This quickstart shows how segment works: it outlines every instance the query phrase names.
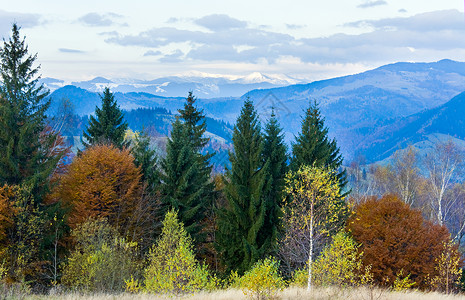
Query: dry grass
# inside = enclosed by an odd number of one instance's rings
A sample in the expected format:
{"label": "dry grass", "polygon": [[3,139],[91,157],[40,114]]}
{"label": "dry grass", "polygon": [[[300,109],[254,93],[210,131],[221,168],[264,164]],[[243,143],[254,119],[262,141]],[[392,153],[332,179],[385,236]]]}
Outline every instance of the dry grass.
{"label": "dry grass", "polygon": [[[375,289],[347,289],[343,290],[334,288],[322,289],[316,289],[309,293],[305,289],[299,288],[287,288],[278,294],[279,299],[285,300],[289,299],[306,300],[457,300],[461,299],[465,300],[465,295],[446,295],[438,293],[424,293],[416,291],[402,292],[390,292],[385,290]],[[94,294],[90,295],[73,293],[53,296],[30,296],[25,299],[41,299],[64,300],[81,300],[85,299],[98,300],[153,300],[170,299],[193,300],[222,300],[249,299],[240,290],[228,289],[209,293],[205,292],[197,293],[193,295],[185,295],[181,297],[168,296],[145,294],[119,294],[115,295],[107,294]]]}

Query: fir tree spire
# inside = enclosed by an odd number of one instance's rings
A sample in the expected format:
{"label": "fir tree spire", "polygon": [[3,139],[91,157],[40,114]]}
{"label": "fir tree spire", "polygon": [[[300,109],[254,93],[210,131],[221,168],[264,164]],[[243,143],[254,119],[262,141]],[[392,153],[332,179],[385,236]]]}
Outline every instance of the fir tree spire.
{"label": "fir tree spire", "polygon": [[108,87],[104,89],[103,95],[100,96],[102,101],[102,108],[96,107],[95,116],[91,115],[89,119],[89,124],[86,130],[83,134],[84,139],[83,144],[87,147],[101,143],[111,143],[121,149],[128,146],[128,142],[125,142],[124,138],[128,125],[126,121],[125,122],[123,113],[119,107],[116,100]]}
{"label": "fir tree spire", "polygon": [[148,193],[154,194],[158,188],[160,183],[160,173],[157,167],[158,158],[155,149],[152,149],[150,145],[150,138],[144,130],[136,135],[135,141],[133,146],[131,149],[131,153],[134,158],[134,162],[136,166],[141,168],[142,176],[142,180],[147,183]]}
{"label": "fir tree spire", "polygon": [[190,91],[184,105],[184,109],[180,109],[178,110],[182,119],[184,120],[184,124],[187,128],[189,138],[193,146],[194,151],[198,152],[198,151],[202,150],[209,141],[209,138],[202,137],[206,130],[206,126],[205,115],[203,114],[203,110],[199,110],[195,105],[197,98],[193,96],[193,92]]}
{"label": "fir tree spire", "polygon": [[33,68],[37,55],[28,55],[28,48],[25,42],[25,38],[21,39],[19,33],[20,28],[16,24],[12,24],[12,37],[7,41],[3,40],[4,44],[0,51],[0,80],[0,125],[1,129],[0,134],[0,184],[16,185],[25,183],[32,186],[32,193],[39,198],[43,196],[48,178],[55,168],[62,154],[54,155],[48,153],[55,143],[57,138],[55,133],[45,132],[46,111],[51,103],[46,98],[49,92],[43,86],[38,84],[39,74],[38,76],[39,67]]}
{"label": "fir tree spire", "polygon": [[162,200],[165,206],[165,210],[173,208],[179,211],[179,218],[184,224],[187,231],[197,243],[203,241],[203,236],[201,232],[202,226],[201,222],[203,219],[206,206],[205,203],[208,199],[209,174],[203,171],[198,155],[193,150],[193,144],[185,142],[189,139],[189,133],[187,129],[178,118],[173,124],[171,135],[168,141],[166,157],[162,160],[161,165],[163,172],[161,176],[162,184]]}
{"label": "fir tree spire", "polygon": [[268,168],[264,169],[266,180],[264,195],[266,203],[266,217],[261,236],[263,238],[271,237],[273,246],[277,241],[280,224],[281,211],[280,207],[281,205],[284,187],[284,179],[288,170],[287,161],[287,147],[284,141],[284,136],[273,108],[271,116],[265,127],[264,140],[264,145],[262,155],[263,164],[268,166]]}
{"label": "fir tree spire", "polygon": [[229,158],[231,163],[231,169],[227,170],[225,191],[227,202],[227,206],[219,211],[218,218],[217,247],[220,251],[223,259],[229,270],[237,270],[240,274],[249,269],[255,262],[263,257],[271,247],[273,238],[261,234],[264,229],[267,207],[263,192],[266,180],[263,169],[269,168],[269,161],[263,166],[262,156],[263,148],[263,140],[260,130],[260,124],[251,99],[246,99],[234,128],[233,137],[234,152],[230,152]]}
{"label": "fir tree spire", "polygon": [[335,139],[331,140],[328,139],[328,129],[324,124],[324,119],[321,115],[317,102],[312,103],[311,102],[302,122],[302,130],[296,138],[296,142],[292,144],[292,157],[290,166],[293,171],[297,171],[302,165],[321,167],[325,167],[333,170],[338,171],[337,175],[339,182],[341,191],[343,191],[345,186],[347,183],[345,170],[337,170],[342,166],[343,158],[337,145]]}

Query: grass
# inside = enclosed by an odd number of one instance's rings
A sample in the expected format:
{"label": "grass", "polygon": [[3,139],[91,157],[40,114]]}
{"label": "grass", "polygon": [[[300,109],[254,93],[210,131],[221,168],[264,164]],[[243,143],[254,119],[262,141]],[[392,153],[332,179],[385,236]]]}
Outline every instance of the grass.
{"label": "grass", "polygon": [[[418,291],[394,292],[378,289],[367,289],[363,288],[351,289],[339,289],[335,288],[321,289],[316,289],[311,292],[307,292],[306,289],[298,288],[287,288],[278,294],[279,299],[285,300],[289,299],[306,300],[454,300],[465,299],[465,295],[447,295],[433,292],[427,293],[423,293]],[[44,296],[34,295],[28,296],[21,299],[41,299],[64,300],[81,300],[85,299],[96,300],[128,300],[132,299],[137,300],[152,300],[171,299],[194,300],[216,300],[249,299],[239,290],[229,289],[225,290],[215,291],[210,293],[206,292],[201,292],[191,295],[185,295],[180,297],[145,294],[90,294],[69,293],[58,295],[50,295]]]}

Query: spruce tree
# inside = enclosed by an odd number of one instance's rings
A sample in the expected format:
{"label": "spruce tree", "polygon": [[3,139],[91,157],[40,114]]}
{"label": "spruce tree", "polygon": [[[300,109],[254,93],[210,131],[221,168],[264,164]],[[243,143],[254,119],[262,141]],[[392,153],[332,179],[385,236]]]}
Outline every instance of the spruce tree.
{"label": "spruce tree", "polygon": [[[164,173],[163,180],[162,193],[166,203],[170,206],[179,209],[179,218],[185,225],[187,230],[192,236],[197,244],[202,243],[205,239],[204,233],[199,233],[203,230],[207,207],[212,206],[214,185],[210,177],[212,167],[209,161],[213,154],[202,154],[201,152],[210,139],[203,137],[206,130],[205,117],[202,110],[199,110],[195,105],[196,99],[190,91],[183,108],[179,110],[180,115],[178,120],[173,125],[173,129],[167,149],[167,156],[162,166]],[[180,180],[184,183],[180,186]]]}
{"label": "spruce tree", "polygon": [[[212,165],[210,164],[210,160],[214,153],[203,154],[202,151],[210,140],[209,138],[203,136],[206,131],[206,124],[205,115],[203,114],[203,110],[199,110],[195,105],[196,99],[191,91],[189,93],[183,109],[178,110],[180,114],[180,119],[183,120],[183,125],[187,131],[188,139],[192,146],[192,148],[198,157],[200,167],[205,174],[204,178],[208,178],[212,170]],[[209,178],[204,184],[208,195],[208,200],[211,200],[213,192],[214,186]]]}
{"label": "spruce tree", "polygon": [[158,160],[155,149],[151,148],[150,143],[150,137],[143,131],[136,135],[134,145],[131,149],[131,153],[134,158],[134,162],[136,166],[141,168],[142,176],[142,180],[147,184],[148,192],[153,195],[159,187],[160,181],[160,174],[157,165]]}
{"label": "spruce tree", "polygon": [[162,173],[161,178],[162,184],[161,188],[162,196],[162,200],[165,212],[171,208],[178,210],[180,220],[185,226],[186,230],[192,237],[196,243],[202,242],[204,238],[201,232],[202,226],[200,222],[203,220],[206,206],[205,202],[208,196],[208,191],[207,187],[209,180],[209,174],[203,171],[198,155],[193,149],[193,145],[187,141],[190,139],[188,130],[178,118],[173,124],[172,132],[167,144],[167,152],[166,157],[161,161]]}
{"label": "spruce tree", "polygon": [[198,152],[202,150],[206,145],[209,141],[209,138],[203,137],[206,130],[206,126],[205,115],[203,114],[203,110],[199,110],[195,105],[197,99],[193,95],[192,91],[190,91],[187,98],[183,109],[179,109],[180,116],[184,123],[187,128],[189,139],[193,146],[194,151]]}
{"label": "spruce tree", "polygon": [[34,63],[38,55],[28,55],[28,48],[25,42],[25,38],[21,39],[19,33],[20,28],[16,24],[12,24],[12,37],[7,41],[3,40],[4,46],[0,50],[1,61],[0,68],[1,81],[0,87],[0,184],[16,185],[25,184],[32,188],[31,192],[36,198],[37,204],[47,190],[47,183],[50,175],[54,170],[63,153],[52,156],[51,152],[57,138],[56,134],[49,132],[45,132],[46,111],[50,105],[50,100],[46,98],[49,92],[43,86],[38,84],[39,74],[38,76],[39,67],[34,68]]}
{"label": "spruce tree", "polygon": [[292,156],[290,165],[292,170],[296,171],[303,165],[321,167],[325,167],[339,172],[337,174],[341,191],[343,191],[347,183],[346,174],[345,170],[339,171],[337,170],[342,166],[343,158],[334,138],[332,141],[328,137],[328,129],[324,124],[324,119],[321,115],[318,105],[315,100],[314,104],[310,103],[309,107],[302,122],[302,130],[296,138],[296,142],[292,144]]}
{"label": "spruce tree", "polygon": [[272,246],[272,237],[266,234],[265,222],[267,210],[267,205],[263,193],[266,183],[265,173],[263,169],[268,169],[269,161],[263,166],[262,156],[263,148],[263,140],[257,115],[251,100],[247,98],[235,125],[232,139],[235,151],[230,152],[229,158],[231,163],[231,169],[227,170],[225,191],[227,205],[218,212],[218,218],[217,247],[228,270],[236,270],[241,274],[247,270],[257,261],[262,258]]}
{"label": "spruce tree", "polygon": [[268,168],[264,169],[266,181],[265,185],[264,194],[266,205],[266,216],[263,228],[262,241],[270,236],[274,245],[277,241],[279,228],[280,228],[281,207],[284,187],[284,179],[288,170],[287,161],[287,147],[284,141],[284,136],[273,109],[271,117],[265,127],[264,140],[264,145],[262,155],[262,159],[264,166],[268,162]]}
{"label": "spruce tree", "polygon": [[128,142],[124,141],[125,132],[128,128],[128,124],[124,119],[123,113],[119,107],[116,100],[108,87],[104,89],[103,95],[100,96],[102,101],[102,108],[96,107],[95,116],[91,115],[89,119],[89,124],[82,136],[86,139],[83,142],[86,148],[93,145],[101,143],[111,143],[121,149],[128,146]]}
{"label": "spruce tree", "polygon": [[[46,124],[46,112],[51,103],[47,97],[49,92],[44,87],[38,83],[39,76],[39,67],[33,67],[38,55],[29,55],[27,46],[24,38],[20,38],[19,27],[13,23],[12,30],[12,35],[8,41],[3,40],[3,46],[0,51],[0,186],[5,186],[5,190],[14,191],[6,197],[10,208],[12,221],[6,234],[8,239],[8,247],[3,256],[9,257],[9,265],[4,266],[17,275],[12,279],[27,281],[39,278],[43,271],[47,259],[46,254],[51,247],[48,241],[50,226],[53,213],[52,209],[59,210],[57,206],[44,205],[44,197],[49,190],[51,174],[56,170],[59,160],[63,157],[65,150],[57,136]],[[32,275],[30,270],[39,270]],[[63,211],[54,211],[61,215]]]}

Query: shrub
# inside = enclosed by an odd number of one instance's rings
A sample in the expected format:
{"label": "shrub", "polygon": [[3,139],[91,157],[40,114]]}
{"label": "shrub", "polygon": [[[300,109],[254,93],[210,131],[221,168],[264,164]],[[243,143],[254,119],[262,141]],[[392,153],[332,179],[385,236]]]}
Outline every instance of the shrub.
{"label": "shrub", "polygon": [[[332,243],[323,249],[323,251],[314,263],[312,269],[313,282],[318,286],[330,286],[334,285],[341,286],[357,286],[364,283],[365,277],[370,276],[363,270],[362,261],[362,253],[358,251],[359,246],[346,232],[342,231],[333,237]],[[293,275],[292,284],[302,287],[307,286],[308,270],[304,268],[295,271]]]}
{"label": "shrub", "polygon": [[95,292],[104,292],[123,291],[126,285],[125,281],[139,274],[137,259],[137,244],[133,242],[128,242],[123,238],[121,238],[117,230],[109,225],[104,219],[98,220],[90,220],[82,224],[72,231],[72,235],[76,242],[76,249],[72,252],[64,269],[62,283],[72,289]]}
{"label": "shrub", "polygon": [[253,265],[253,267],[242,276],[239,284],[245,295],[258,300],[275,298],[276,292],[283,289],[285,285],[284,279],[280,276],[278,271],[279,267],[279,262],[272,258],[267,258],[264,260],[259,261]]}
{"label": "shrub", "polygon": [[145,271],[145,291],[149,292],[162,293],[179,294],[188,293],[204,289],[213,289],[215,285],[216,279],[212,278],[205,265],[200,264],[196,261],[193,249],[193,244],[191,239],[186,232],[182,223],[178,221],[177,214],[173,209],[167,213],[163,222],[163,227],[161,235],[156,245],[154,245],[149,254],[149,264]]}
{"label": "shrub", "polygon": [[351,286],[358,285],[360,281],[359,275],[362,269],[362,254],[358,250],[359,246],[348,234],[342,231],[334,236],[332,243],[323,250],[321,254],[315,262],[313,266],[314,283],[317,285],[326,286],[336,285],[341,286]]}

